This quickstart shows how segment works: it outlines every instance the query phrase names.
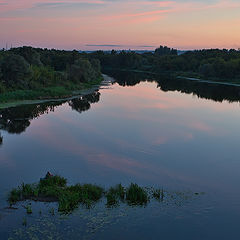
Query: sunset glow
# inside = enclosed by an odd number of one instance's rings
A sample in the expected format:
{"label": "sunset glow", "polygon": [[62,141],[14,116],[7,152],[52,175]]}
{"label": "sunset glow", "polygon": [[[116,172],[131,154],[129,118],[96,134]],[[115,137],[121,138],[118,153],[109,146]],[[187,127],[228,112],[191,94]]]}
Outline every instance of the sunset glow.
{"label": "sunset glow", "polygon": [[236,0],[175,0],[171,1],[137,0],[53,0],[0,0],[0,22],[1,36],[0,47],[3,48],[6,44],[15,46],[30,45],[38,47],[88,50],[99,49],[153,49],[161,44],[182,49],[209,48],[240,48],[240,33],[239,29],[240,19],[239,13],[240,9],[240,2]]}

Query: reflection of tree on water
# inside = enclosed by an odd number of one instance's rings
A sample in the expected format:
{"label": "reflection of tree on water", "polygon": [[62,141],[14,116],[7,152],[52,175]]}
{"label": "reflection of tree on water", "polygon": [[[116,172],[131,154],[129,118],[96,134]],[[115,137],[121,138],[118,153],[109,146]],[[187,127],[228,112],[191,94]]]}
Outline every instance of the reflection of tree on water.
{"label": "reflection of tree on water", "polygon": [[[15,107],[8,108],[0,110],[0,129],[7,131],[9,133],[15,134],[19,134],[25,131],[30,125],[32,120],[39,117],[44,114],[48,114],[50,112],[54,112],[56,107],[61,105],[67,101],[62,102],[46,103],[35,105],[26,105]],[[74,109],[81,113],[82,111],[86,111],[90,108],[90,104],[93,103],[98,102],[100,98],[100,92],[94,92],[94,93],[75,99],[69,101],[69,105]],[[2,139],[0,133],[0,145]]]}
{"label": "reflection of tree on water", "polygon": [[69,101],[69,105],[73,108],[71,109],[78,111],[80,113],[84,111],[86,111],[90,109],[92,103],[95,103],[99,101],[100,99],[100,93],[96,91],[97,92],[95,92],[91,94],[86,95],[76,99]]}
{"label": "reflection of tree on water", "polygon": [[188,94],[192,94],[198,97],[199,98],[209,99],[217,102],[221,102],[225,100],[229,102],[239,102],[240,100],[240,88],[235,86],[222,85],[203,83],[195,81],[184,80],[178,79],[169,79],[163,78],[158,81],[158,87],[163,91],[177,91]]}
{"label": "reflection of tree on water", "polygon": [[143,81],[147,81],[148,78],[148,81],[154,81],[150,79],[153,77],[148,74],[144,73],[139,73],[127,71],[111,71],[106,74],[108,74],[115,79],[120,86],[134,86],[137,84],[138,84]]}
{"label": "reflection of tree on water", "polygon": [[3,142],[3,138],[0,132],[0,146],[1,146]]}
{"label": "reflection of tree on water", "polygon": [[141,82],[146,81],[154,81],[158,83],[158,87],[163,91],[167,92],[168,91],[178,91],[183,93],[195,95],[200,98],[209,99],[216,101],[221,102],[225,100],[229,102],[240,102],[240,88],[235,86],[222,85],[203,83],[195,81],[191,81],[182,79],[177,79],[165,74],[161,75],[157,75],[142,73],[137,73],[125,71],[114,71],[116,72],[111,72],[107,73],[115,78],[119,85],[124,86],[133,86]]}
{"label": "reflection of tree on water", "polygon": [[[8,108],[1,110],[0,111],[0,129],[2,129],[10,133],[17,134],[19,134],[25,131],[28,126],[30,126],[30,121],[35,118],[37,118],[41,115],[49,112],[50,111],[54,111],[54,106],[55,108],[56,104],[48,103],[49,104],[30,105],[26,105],[15,107]],[[59,105],[62,103],[58,104]]]}

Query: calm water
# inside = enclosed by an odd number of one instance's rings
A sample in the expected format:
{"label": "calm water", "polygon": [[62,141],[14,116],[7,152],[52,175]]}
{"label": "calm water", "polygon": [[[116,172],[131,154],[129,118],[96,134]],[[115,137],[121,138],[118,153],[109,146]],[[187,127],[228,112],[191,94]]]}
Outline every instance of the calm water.
{"label": "calm water", "polygon": [[[239,147],[240,123],[239,89],[235,88],[195,83],[158,77],[157,82],[152,77],[136,74],[116,73],[112,75],[118,81],[110,86],[103,87],[95,93],[67,102],[21,106],[0,111],[0,127],[3,140],[0,150],[0,239],[46,239],[48,235],[54,239],[161,239],[233,239],[239,239],[240,198],[240,151]],[[81,207],[70,216],[50,215],[49,208],[56,208],[56,204],[33,203],[33,215],[28,217],[20,203],[17,210],[3,209],[7,206],[6,197],[9,190],[23,182],[29,183],[38,181],[48,171],[59,174],[67,178],[69,183],[84,182],[101,184],[106,187],[119,183],[126,185],[134,181],[143,186],[161,187],[170,191],[180,191],[205,192],[202,194],[166,203],[152,202],[145,208],[121,206],[107,210],[103,201],[90,210]],[[22,218],[27,217],[28,227],[22,227]],[[37,213],[40,208],[43,212],[41,216]]]}

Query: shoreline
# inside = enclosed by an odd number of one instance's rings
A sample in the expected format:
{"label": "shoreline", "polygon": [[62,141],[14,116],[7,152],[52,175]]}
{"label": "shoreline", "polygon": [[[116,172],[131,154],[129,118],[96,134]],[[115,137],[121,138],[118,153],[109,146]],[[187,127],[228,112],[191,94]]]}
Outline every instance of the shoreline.
{"label": "shoreline", "polygon": [[[162,74],[167,74],[171,75],[171,74],[177,79],[179,79],[193,81],[204,83],[214,84],[230,86],[240,87],[240,83],[238,83],[222,81],[209,80],[192,77],[181,76],[177,75],[179,73],[177,72],[162,72]],[[111,70],[127,72],[139,73],[143,73],[155,75],[160,75],[161,73],[154,72],[141,70],[131,69],[113,69],[108,68],[110,69],[106,69],[106,71],[113,71]]]}
{"label": "shoreline", "polygon": [[18,100],[1,103],[0,104],[0,109],[6,109],[4,108],[14,107],[18,106],[23,105],[40,104],[50,102],[58,102],[70,100],[78,98],[82,96],[90,94],[94,92],[95,91],[99,90],[101,86],[106,86],[113,83],[115,80],[112,78],[102,73],[103,79],[99,84],[93,84],[91,87],[73,91],[71,92],[73,93],[66,97],[62,96],[63,97],[55,97],[57,98],[52,97],[48,98],[44,98],[40,99],[41,98],[39,95],[39,99],[27,100]]}
{"label": "shoreline", "polygon": [[178,79],[193,81],[199,82],[202,83],[214,84],[221,85],[231,86],[240,87],[240,84],[235,83],[231,82],[223,82],[208,80],[206,80],[198,78],[187,77],[181,76],[177,76]]}

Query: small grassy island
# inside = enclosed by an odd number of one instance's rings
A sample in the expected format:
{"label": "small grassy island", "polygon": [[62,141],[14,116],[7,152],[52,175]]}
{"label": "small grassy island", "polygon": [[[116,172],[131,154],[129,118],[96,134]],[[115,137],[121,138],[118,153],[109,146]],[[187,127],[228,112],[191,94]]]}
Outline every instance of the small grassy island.
{"label": "small grassy island", "polygon": [[[90,208],[92,204],[100,200],[104,196],[106,197],[108,207],[119,203],[119,201],[125,201],[129,204],[141,205],[145,205],[149,201],[149,197],[147,191],[136,184],[132,184],[126,189],[120,184],[116,185],[115,187],[111,187],[107,192],[104,188],[100,186],[91,184],[78,184],[71,186],[67,186],[67,180],[64,178],[57,175],[54,176],[50,175],[46,175],[46,177],[40,180],[37,184],[23,184],[16,189],[13,189],[10,193],[8,198],[8,202],[11,206],[16,203],[20,201],[30,200],[42,202],[58,202],[59,206],[58,207],[59,212],[64,212],[66,213],[71,211],[78,207],[79,204],[83,204],[88,208]],[[30,211],[27,209],[28,213]]]}
{"label": "small grassy island", "polygon": [[[117,206],[121,203],[125,203],[129,205],[146,206],[151,199],[154,199],[161,202],[172,200],[176,203],[190,199],[194,196],[200,193],[184,192],[169,192],[162,189],[147,188],[141,187],[136,184],[131,184],[126,188],[119,184],[106,190],[101,186],[90,184],[77,184],[70,186],[67,185],[67,180],[61,176],[55,175],[47,174],[45,178],[40,179],[39,183],[33,184],[23,184],[17,188],[13,189],[9,194],[8,199],[8,203],[12,206],[18,202],[27,200],[31,200],[41,202],[58,202],[58,211],[64,213],[68,213],[72,211],[81,204],[90,209],[92,205],[100,200],[100,199],[105,198],[107,207]],[[27,207],[27,213],[31,213],[31,208]]]}

